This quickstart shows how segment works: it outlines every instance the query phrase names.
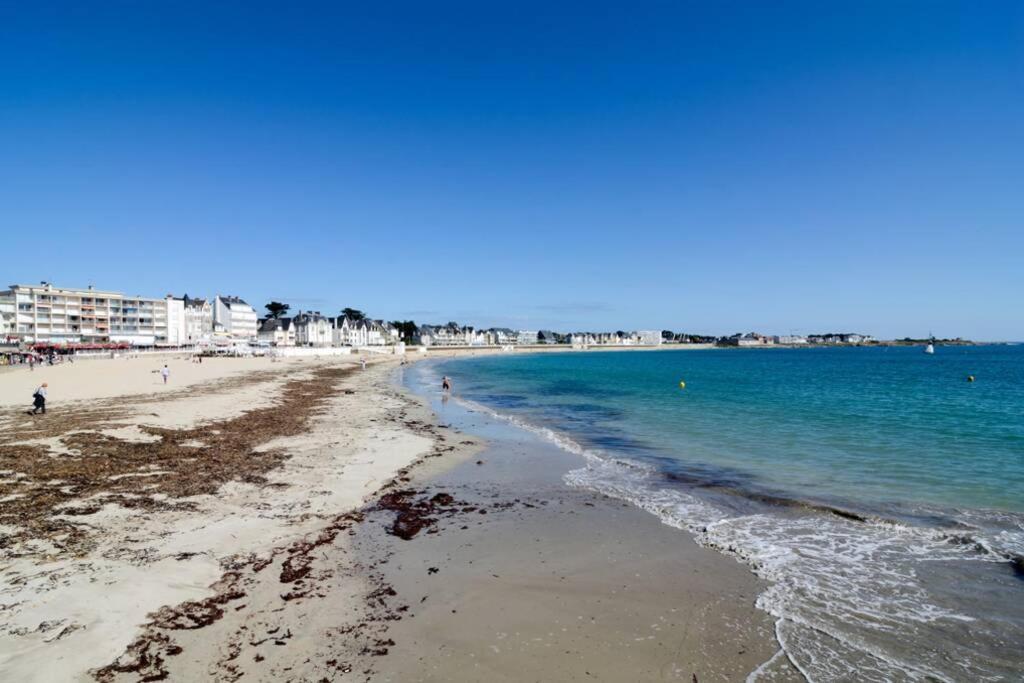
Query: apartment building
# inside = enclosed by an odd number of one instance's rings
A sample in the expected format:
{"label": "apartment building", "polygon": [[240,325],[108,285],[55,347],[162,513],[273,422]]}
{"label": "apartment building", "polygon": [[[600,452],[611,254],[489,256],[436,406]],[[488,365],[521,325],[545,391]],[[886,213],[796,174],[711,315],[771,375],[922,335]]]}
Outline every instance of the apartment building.
{"label": "apartment building", "polygon": [[90,286],[84,289],[57,287],[44,281],[38,285],[11,285],[8,291],[0,292],[0,314],[5,318],[6,336],[18,342],[62,344],[125,343],[135,346],[168,346],[181,344],[179,321],[181,312],[171,298],[157,299],[126,295],[120,292],[97,290]]}
{"label": "apartment building", "polygon": [[253,340],[257,339],[258,317],[254,309],[243,300],[235,296],[222,296],[218,295],[215,299],[213,307],[213,317],[214,331],[241,340]]}

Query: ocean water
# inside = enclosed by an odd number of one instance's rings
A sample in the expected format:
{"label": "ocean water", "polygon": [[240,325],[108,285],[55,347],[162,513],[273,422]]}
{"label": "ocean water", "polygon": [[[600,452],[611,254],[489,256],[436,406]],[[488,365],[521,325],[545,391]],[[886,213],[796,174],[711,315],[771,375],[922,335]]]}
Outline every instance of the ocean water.
{"label": "ocean water", "polygon": [[[734,556],[768,581],[757,605],[774,616],[781,652],[809,681],[1024,680],[1024,346],[938,347],[933,357],[916,348],[883,348],[593,352],[472,357],[426,364],[419,379],[432,387],[443,373],[453,378],[456,400],[546,437],[581,456],[581,467],[567,474],[567,482],[633,502],[667,523],[692,532],[699,542]],[[773,665],[751,673],[751,680],[771,680]]]}

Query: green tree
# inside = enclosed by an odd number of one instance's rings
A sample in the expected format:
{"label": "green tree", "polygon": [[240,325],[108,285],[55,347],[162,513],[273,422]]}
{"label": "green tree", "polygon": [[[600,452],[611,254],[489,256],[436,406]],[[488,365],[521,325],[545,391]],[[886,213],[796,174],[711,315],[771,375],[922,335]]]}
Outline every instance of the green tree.
{"label": "green tree", "polygon": [[278,319],[285,315],[290,310],[290,305],[274,301],[272,301],[264,306],[266,308],[271,318]]}
{"label": "green tree", "polygon": [[366,319],[366,315],[361,310],[346,307],[341,311],[342,315],[346,317],[355,322],[358,322]]}
{"label": "green tree", "polygon": [[396,320],[391,322],[392,325],[399,330],[400,337],[404,343],[411,344],[413,342],[418,330],[416,322],[411,320],[401,321]]}

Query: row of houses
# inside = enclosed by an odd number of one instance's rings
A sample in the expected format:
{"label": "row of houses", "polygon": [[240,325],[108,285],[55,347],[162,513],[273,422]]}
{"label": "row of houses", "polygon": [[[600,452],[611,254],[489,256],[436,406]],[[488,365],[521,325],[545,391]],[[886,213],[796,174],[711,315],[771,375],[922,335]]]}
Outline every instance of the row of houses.
{"label": "row of houses", "polygon": [[476,329],[471,326],[460,326],[455,323],[449,323],[443,326],[423,325],[419,327],[416,343],[428,346],[515,346],[557,344],[567,344],[577,346],[622,345],[658,345],[662,343],[661,333],[656,331],[622,332],[576,332],[564,333],[547,330],[528,331],[505,328]]}
{"label": "row of houses", "polygon": [[731,336],[718,339],[717,343],[728,346],[751,347],[774,345],[798,346],[805,345],[851,345],[875,343],[876,339],[870,335],[855,333],[834,333],[807,335],[781,335],[773,336],[765,335],[754,332],[738,333]]}
{"label": "row of houses", "polygon": [[65,346],[115,344],[142,347],[180,347],[232,341],[278,346],[341,346],[362,347],[394,345],[402,341],[430,347],[483,346],[522,346],[542,344],[565,344],[579,347],[647,345],[706,342],[739,347],[818,344],[862,344],[876,341],[869,335],[850,333],[771,336],[750,332],[719,338],[677,334],[670,331],[558,332],[547,330],[480,329],[451,322],[444,325],[404,325],[406,338],[396,326],[385,321],[345,316],[327,317],[316,311],[300,312],[292,317],[272,317],[261,320],[252,306],[238,296],[218,295],[211,299],[169,295],[163,298],[134,297],[121,292],[57,287],[45,281],[37,285],[12,285],[0,294],[0,339],[9,343],[48,344]]}
{"label": "row of houses", "polygon": [[317,312],[300,312],[292,317],[272,317],[261,320],[257,335],[257,339],[260,344],[271,346],[310,346],[314,347],[345,346],[360,347],[394,345],[401,341],[400,331],[393,325],[380,320],[356,319],[345,316],[329,317]]}
{"label": "row of houses", "polygon": [[253,308],[239,297],[218,295],[212,300],[167,295],[164,299],[131,296],[121,292],[98,290],[91,286],[84,288],[64,288],[43,282],[38,285],[11,285],[7,291],[0,291],[0,338],[9,343],[44,344],[67,346],[116,344],[140,347],[174,347],[199,344],[219,338],[243,340],[256,339],[257,316]]}
{"label": "row of houses", "polygon": [[[139,347],[180,347],[232,341],[278,346],[346,346],[359,347],[392,345],[404,340],[397,326],[381,320],[325,316],[317,311],[299,312],[296,316],[260,319],[252,306],[238,296],[218,295],[211,299],[169,295],[163,298],[151,298],[89,288],[65,288],[43,281],[38,285],[12,285],[0,294],[0,339],[6,342],[70,347],[111,344]],[[566,334],[545,330],[534,331],[499,328],[480,329],[451,322],[445,325],[419,325],[404,341],[423,346],[502,346],[545,344],[602,345],[660,344],[661,336],[655,332],[578,332]]]}

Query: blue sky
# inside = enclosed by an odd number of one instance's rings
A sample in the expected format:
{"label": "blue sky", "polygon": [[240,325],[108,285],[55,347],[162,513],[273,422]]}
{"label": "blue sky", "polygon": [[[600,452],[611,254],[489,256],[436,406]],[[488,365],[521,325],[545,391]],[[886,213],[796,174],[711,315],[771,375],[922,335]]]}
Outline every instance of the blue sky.
{"label": "blue sky", "polygon": [[696,332],[858,330],[885,336],[934,334],[1024,340],[1024,4],[1017,2],[530,3],[266,4],[262,3],[0,3],[0,227],[3,237],[2,284],[45,280],[153,295],[235,293],[258,306],[273,298],[328,313],[349,305],[389,319],[567,329],[669,328]]}

